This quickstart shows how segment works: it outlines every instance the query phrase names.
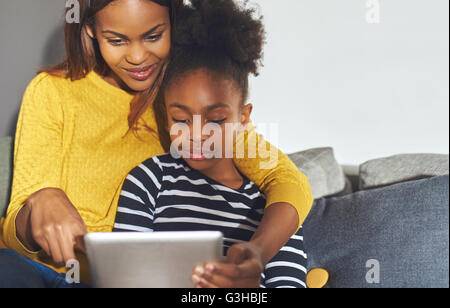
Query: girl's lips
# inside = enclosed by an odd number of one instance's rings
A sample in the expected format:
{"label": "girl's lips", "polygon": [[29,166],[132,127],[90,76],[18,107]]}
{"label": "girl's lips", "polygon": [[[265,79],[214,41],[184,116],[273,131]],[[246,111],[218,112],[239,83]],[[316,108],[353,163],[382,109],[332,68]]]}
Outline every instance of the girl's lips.
{"label": "girl's lips", "polygon": [[185,151],[183,152],[182,150],[179,152],[184,159],[188,159],[196,161],[202,161],[206,160],[206,156],[204,153],[200,153],[192,151]]}
{"label": "girl's lips", "polygon": [[205,154],[200,151],[191,150],[189,154],[189,159],[197,161],[201,161],[206,159],[206,158]]}
{"label": "girl's lips", "polygon": [[195,153],[191,153],[190,158],[192,160],[197,161],[201,161],[206,160],[206,156],[202,153],[201,154]]}
{"label": "girl's lips", "polygon": [[128,74],[130,77],[138,81],[144,81],[148,79],[152,74],[156,66],[157,65],[152,65],[150,66],[146,66],[148,67],[129,69],[124,69]]}

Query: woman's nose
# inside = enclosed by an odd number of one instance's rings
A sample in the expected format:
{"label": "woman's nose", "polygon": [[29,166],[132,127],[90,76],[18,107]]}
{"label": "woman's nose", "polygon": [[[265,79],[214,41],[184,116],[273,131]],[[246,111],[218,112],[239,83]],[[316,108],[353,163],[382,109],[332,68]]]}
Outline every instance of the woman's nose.
{"label": "woman's nose", "polygon": [[135,65],[139,65],[145,62],[147,55],[147,51],[145,47],[141,44],[139,43],[135,43],[130,46],[126,59],[128,63]]}

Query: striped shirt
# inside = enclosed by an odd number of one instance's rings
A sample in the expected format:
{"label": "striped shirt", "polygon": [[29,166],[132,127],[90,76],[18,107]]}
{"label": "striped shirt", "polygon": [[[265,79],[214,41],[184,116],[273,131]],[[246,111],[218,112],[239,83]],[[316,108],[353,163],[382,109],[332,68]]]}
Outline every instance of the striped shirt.
{"label": "striped shirt", "polygon": [[[245,177],[243,185],[238,189],[232,189],[217,182],[198,171],[193,169],[182,159],[174,159],[169,153],[148,160],[137,167],[128,175],[124,183],[118,204],[118,210],[115,223],[114,231],[119,232],[205,231],[221,231],[224,235],[224,256],[232,245],[250,240],[261,222],[266,204],[266,199],[255,184]],[[304,288],[306,275],[306,255],[303,248],[303,237],[301,228],[266,266],[261,281],[261,287],[272,288]]]}

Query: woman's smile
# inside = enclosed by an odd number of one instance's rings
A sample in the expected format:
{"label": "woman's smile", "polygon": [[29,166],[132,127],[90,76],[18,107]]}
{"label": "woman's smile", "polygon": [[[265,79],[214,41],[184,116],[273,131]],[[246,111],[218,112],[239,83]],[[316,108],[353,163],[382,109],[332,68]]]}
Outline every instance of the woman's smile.
{"label": "woman's smile", "polygon": [[129,68],[125,68],[122,70],[126,71],[129,76],[133,79],[139,81],[145,81],[151,77],[157,66],[157,64],[154,64],[149,66],[138,68],[133,68],[127,69]]}
{"label": "woman's smile", "polygon": [[103,73],[105,80],[126,91],[135,93],[151,89],[157,80],[162,67],[168,58],[171,46],[171,24],[169,8],[152,1],[125,0],[112,2],[96,14],[95,24],[86,28],[90,37],[98,42],[98,47],[102,57],[109,70]]}

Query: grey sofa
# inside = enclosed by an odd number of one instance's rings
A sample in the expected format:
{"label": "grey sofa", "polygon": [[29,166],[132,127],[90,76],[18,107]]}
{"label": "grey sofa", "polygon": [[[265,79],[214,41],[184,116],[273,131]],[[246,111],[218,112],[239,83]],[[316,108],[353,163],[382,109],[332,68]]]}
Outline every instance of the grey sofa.
{"label": "grey sofa", "polygon": [[320,148],[292,154],[291,158],[300,170],[306,174],[310,182],[316,200],[308,217],[303,225],[305,249],[308,254],[308,272],[319,267],[329,272],[328,288],[388,288],[407,287],[412,288],[449,287],[449,156],[434,154],[406,154],[372,160],[358,166],[342,166],[335,160],[332,148]]}
{"label": "grey sofa", "polygon": [[[317,268],[324,268],[329,274],[328,287],[334,288],[411,287],[449,287],[449,179],[448,175],[449,163],[448,155],[421,154],[411,155],[401,155],[370,161],[360,166],[342,166],[335,160],[333,148],[319,148],[292,154],[290,158],[309,179],[316,200],[310,213],[303,226],[305,239],[305,247],[308,254],[308,271]],[[0,218],[5,214],[10,192],[12,157],[12,138],[1,138],[0,143]]]}

